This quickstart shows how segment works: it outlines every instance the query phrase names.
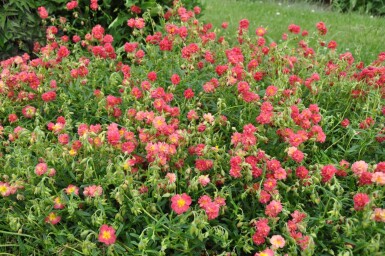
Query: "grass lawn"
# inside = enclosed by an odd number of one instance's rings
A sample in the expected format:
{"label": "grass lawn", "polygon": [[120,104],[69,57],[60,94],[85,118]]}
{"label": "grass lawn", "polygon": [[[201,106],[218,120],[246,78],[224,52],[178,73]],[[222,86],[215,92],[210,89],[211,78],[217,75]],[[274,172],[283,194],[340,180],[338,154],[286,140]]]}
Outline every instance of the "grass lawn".
{"label": "grass lawn", "polygon": [[338,44],[338,52],[351,51],[357,60],[361,60],[368,64],[377,57],[380,52],[385,51],[385,19],[356,14],[342,14],[330,11],[323,7],[304,3],[288,3],[288,1],[283,1],[282,3],[270,1],[236,0],[203,0],[206,7],[203,19],[206,22],[210,22],[216,27],[218,27],[225,21],[229,22],[229,33],[235,33],[240,19],[248,19],[250,22],[250,33],[254,33],[255,29],[260,26],[268,27],[268,36],[277,41],[281,40],[282,33],[288,33],[287,28],[289,24],[293,23],[300,26],[304,29],[311,31],[315,31],[315,24],[320,21],[325,22],[329,30],[326,39],[335,40]]}

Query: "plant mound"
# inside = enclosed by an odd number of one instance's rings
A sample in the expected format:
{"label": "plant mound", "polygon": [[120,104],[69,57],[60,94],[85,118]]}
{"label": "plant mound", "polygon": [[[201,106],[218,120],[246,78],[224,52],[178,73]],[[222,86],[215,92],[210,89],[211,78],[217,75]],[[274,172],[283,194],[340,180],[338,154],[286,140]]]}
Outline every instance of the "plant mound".
{"label": "plant mound", "polygon": [[52,25],[47,31],[47,45],[40,49],[39,58],[32,59],[26,54],[0,62],[0,203],[0,251],[17,254],[62,255],[300,255],[372,255],[384,252],[385,220],[385,127],[385,52],[368,66],[356,61],[350,52],[340,53],[336,42],[327,40],[328,27],[322,21],[308,31],[292,23],[280,41],[274,42],[262,26],[249,35],[249,21],[241,19],[237,35],[228,35],[225,22],[219,30],[194,18],[196,12],[187,10],[176,1],[172,10],[162,17],[162,28],[149,36],[142,36],[142,31],[152,23],[137,17],[127,20],[127,25],[134,29],[134,38],[119,47],[113,47],[113,36],[105,33],[105,28],[97,24],[84,38],[73,40],[55,35],[58,28]]}

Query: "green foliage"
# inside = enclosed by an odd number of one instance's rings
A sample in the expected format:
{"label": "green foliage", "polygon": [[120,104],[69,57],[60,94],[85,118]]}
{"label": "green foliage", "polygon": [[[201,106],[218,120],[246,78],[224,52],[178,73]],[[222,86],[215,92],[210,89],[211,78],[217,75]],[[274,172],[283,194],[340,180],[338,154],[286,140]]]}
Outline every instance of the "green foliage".
{"label": "green foliage", "polygon": [[383,0],[371,0],[367,1],[363,0],[336,0],[331,2],[334,9],[340,12],[357,12],[367,14],[383,16],[385,15],[385,1]]}
{"label": "green foliage", "polygon": [[[72,10],[67,10],[66,5],[69,1],[67,0],[39,0],[35,1],[25,0],[3,0],[0,4],[0,60],[8,58],[24,52],[31,53],[33,49],[34,42],[44,43],[44,31],[46,22],[41,20],[37,12],[38,7],[43,6],[47,9],[49,15],[49,19],[55,20],[60,24],[59,18],[63,17],[67,20],[71,20],[71,26],[66,28],[62,28],[59,34],[65,34],[69,36],[76,34],[83,37],[92,27],[98,24],[106,28],[107,32],[113,36],[115,45],[121,45],[131,37],[132,30],[126,24],[127,20],[134,17],[140,16],[144,13],[148,13],[155,25],[146,32],[151,31],[160,21],[159,16],[168,10],[173,4],[173,0],[152,0],[148,1],[138,0],[111,0],[99,1],[99,6],[97,10],[90,9],[90,0],[79,1],[78,6]],[[183,0],[185,7],[191,9],[196,6],[200,6],[200,0]],[[133,13],[130,9],[133,5],[138,6],[141,10],[140,14]]]}
{"label": "green foliage", "polygon": [[43,1],[31,1],[5,0],[0,3],[0,59],[4,59],[11,56],[15,55],[20,51],[30,51],[32,48],[32,40],[36,38],[41,38],[44,32],[39,28],[40,20],[36,13],[36,9]]}
{"label": "green foliage", "polygon": [[310,2],[330,5],[335,10],[339,12],[357,12],[363,14],[373,15],[380,16],[384,16],[385,14],[385,1],[383,0],[309,0],[306,2]]}

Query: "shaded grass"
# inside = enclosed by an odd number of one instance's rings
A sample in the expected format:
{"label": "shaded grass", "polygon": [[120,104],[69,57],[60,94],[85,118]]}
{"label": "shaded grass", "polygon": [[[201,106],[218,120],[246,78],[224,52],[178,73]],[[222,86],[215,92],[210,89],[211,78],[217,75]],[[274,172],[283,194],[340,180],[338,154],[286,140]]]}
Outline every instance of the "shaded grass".
{"label": "shaded grass", "polygon": [[329,40],[335,40],[338,44],[338,52],[351,51],[357,60],[362,60],[366,65],[374,60],[380,52],[385,51],[385,18],[374,17],[352,13],[344,14],[333,12],[324,7],[312,4],[304,3],[291,3],[287,1],[279,2],[272,1],[234,0],[203,0],[206,8],[203,18],[203,21],[212,23],[214,26],[219,28],[223,21],[229,22],[228,32],[235,35],[239,20],[246,18],[250,21],[250,33],[254,33],[255,29],[260,26],[268,28],[268,36],[275,41],[280,41],[283,33],[288,33],[287,28],[289,24],[293,23],[310,32],[315,31],[315,26],[317,22],[321,21],[325,22],[329,31],[326,37]]}

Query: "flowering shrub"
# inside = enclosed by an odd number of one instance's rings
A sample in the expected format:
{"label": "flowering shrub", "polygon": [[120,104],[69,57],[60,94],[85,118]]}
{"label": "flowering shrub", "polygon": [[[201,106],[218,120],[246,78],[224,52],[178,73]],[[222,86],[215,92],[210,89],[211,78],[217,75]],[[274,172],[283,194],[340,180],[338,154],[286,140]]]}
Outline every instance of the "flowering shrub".
{"label": "flowering shrub", "polygon": [[[85,35],[95,25],[100,24],[106,29],[108,33],[113,35],[115,43],[119,45],[124,41],[129,40],[131,36],[132,29],[126,25],[127,20],[131,18],[141,18],[149,20],[151,16],[152,25],[146,27],[145,33],[152,31],[156,26],[160,25],[160,15],[167,13],[174,0],[155,0],[147,1],[133,0],[127,1],[97,0],[88,0],[84,1],[74,0],[36,0],[32,1],[24,0],[13,1],[7,0],[3,0],[0,6],[0,50],[0,60],[3,60],[19,52],[24,52],[31,53],[38,50],[40,43],[44,42],[44,31],[51,20],[58,28],[56,33],[65,34],[70,38],[78,38]],[[178,0],[183,2],[189,9],[202,7],[200,0]],[[71,22],[66,23],[67,20]]]}
{"label": "flowering shrub", "polygon": [[1,251],[18,254],[41,254],[176,255],[298,255],[347,254],[367,255],[384,251],[385,219],[385,164],[384,160],[385,82],[385,54],[381,54],[367,67],[356,61],[351,53],[339,53],[337,43],[328,42],[328,26],[321,21],[308,31],[291,23],[281,42],[270,42],[266,28],[257,28],[255,36],[248,36],[249,21],[240,21],[236,45],[229,45],[225,28],[219,30],[196,19],[194,14],[176,2],[162,28],[141,41],[141,31],[152,25],[138,18],[126,21],[139,37],[118,47],[112,45],[114,38],[100,25],[94,26],[88,35],[72,41],[56,35],[57,27],[51,26],[47,31],[48,45],[41,47],[38,59],[30,59],[27,54],[2,61],[0,71],[1,123],[0,127],[1,201],[0,223]]}

